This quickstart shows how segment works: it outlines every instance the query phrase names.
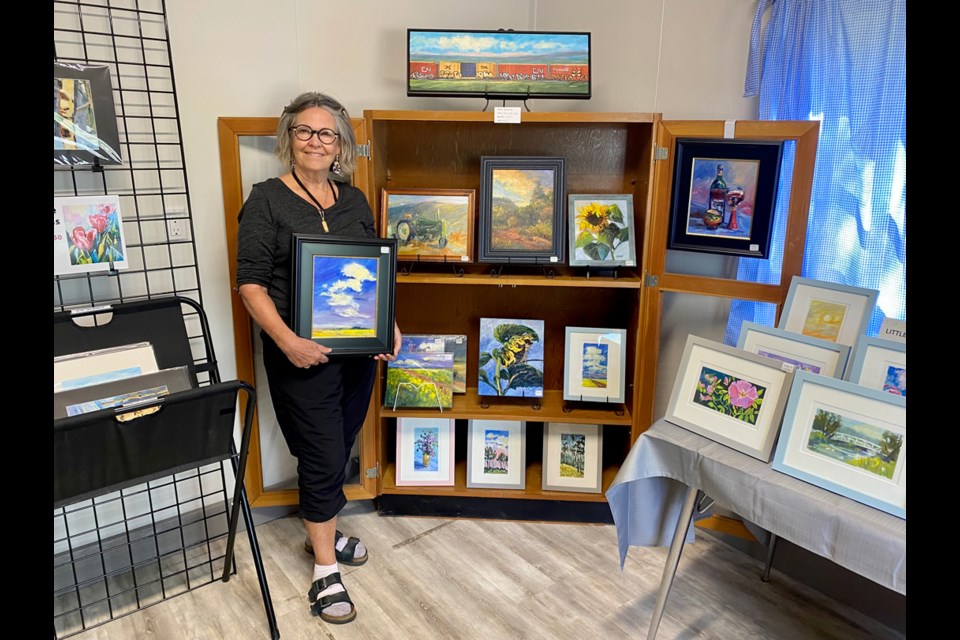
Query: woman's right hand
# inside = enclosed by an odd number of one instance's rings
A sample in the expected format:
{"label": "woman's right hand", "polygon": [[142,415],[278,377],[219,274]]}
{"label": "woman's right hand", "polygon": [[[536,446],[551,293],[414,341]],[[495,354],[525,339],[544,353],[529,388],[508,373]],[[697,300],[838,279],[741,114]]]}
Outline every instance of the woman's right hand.
{"label": "woman's right hand", "polygon": [[293,335],[282,343],[278,345],[293,365],[298,368],[309,368],[318,364],[328,363],[329,359],[327,355],[333,350],[329,347],[319,344],[312,340]]}

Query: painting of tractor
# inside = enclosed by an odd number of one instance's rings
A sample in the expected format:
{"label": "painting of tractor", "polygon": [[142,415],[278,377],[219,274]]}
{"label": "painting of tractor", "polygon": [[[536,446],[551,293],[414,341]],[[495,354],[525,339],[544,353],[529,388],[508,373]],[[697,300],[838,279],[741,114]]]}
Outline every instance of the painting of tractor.
{"label": "painting of tractor", "polygon": [[435,243],[441,249],[447,246],[449,236],[447,222],[440,215],[439,207],[433,215],[417,212],[405,213],[401,219],[396,222],[395,236],[401,246],[417,241],[424,244]]}

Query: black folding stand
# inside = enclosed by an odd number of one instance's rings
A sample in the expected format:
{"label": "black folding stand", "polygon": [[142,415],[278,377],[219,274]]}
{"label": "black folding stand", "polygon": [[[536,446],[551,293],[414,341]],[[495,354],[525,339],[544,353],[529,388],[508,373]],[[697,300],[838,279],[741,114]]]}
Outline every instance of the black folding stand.
{"label": "black folding stand", "polygon": [[[159,369],[188,365],[195,388],[131,407],[96,411],[54,421],[54,638],[65,638],[219,579],[225,582],[237,571],[233,554],[240,507],[243,515],[272,639],[280,638],[250,509],[243,483],[255,403],[253,387],[242,381],[221,382],[203,309],[190,298],[170,297],[54,313],[54,356],[143,342],[152,344]],[[233,434],[241,391],[245,400],[240,450],[236,449]],[[235,487],[229,499],[224,461],[232,462]],[[191,339],[187,330],[189,320],[201,333]],[[201,355],[196,359],[191,341]]]}

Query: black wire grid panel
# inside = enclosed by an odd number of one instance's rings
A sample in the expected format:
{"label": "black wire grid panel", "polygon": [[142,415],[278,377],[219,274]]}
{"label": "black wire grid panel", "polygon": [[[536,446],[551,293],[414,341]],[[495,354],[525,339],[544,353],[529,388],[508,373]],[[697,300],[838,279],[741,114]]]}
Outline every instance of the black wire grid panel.
{"label": "black wire grid panel", "polygon": [[[54,166],[54,196],[118,195],[129,268],[112,272],[54,276],[54,312],[178,295],[202,302],[172,62],[163,0],[54,0],[54,60],[107,66],[110,70],[123,164],[99,166]],[[54,638],[65,638],[221,578],[229,523],[228,460],[54,509]],[[208,362],[204,320],[185,307],[184,318],[196,364]],[[211,374],[198,367],[200,386],[212,383]]]}
{"label": "black wire grid panel", "polygon": [[108,66],[110,72],[120,140],[121,165],[54,166],[54,196],[79,196],[118,195],[129,267],[118,271],[54,276],[54,310],[147,299],[170,293],[192,298],[202,304],[184,155],[164,0],[54,0],[54,54],[57,61]]}

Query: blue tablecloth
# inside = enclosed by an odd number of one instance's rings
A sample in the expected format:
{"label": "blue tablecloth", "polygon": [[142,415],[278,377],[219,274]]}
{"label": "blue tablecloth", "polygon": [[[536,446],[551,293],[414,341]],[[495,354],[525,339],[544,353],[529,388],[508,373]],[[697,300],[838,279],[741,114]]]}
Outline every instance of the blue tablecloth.
{"label": "blue tablecloth", "polygon": [[[746,521],[821,556],[898,593],[906,595],[906,524],[904,520],[773,470],[770,465],[660,419],[636,441],[606,494],[617,529],[621,566],[625,561],[629,546],[669,546],[687,486],[700,489],[720,506],[738,514]],[[691,527],[686,541],[693,542],[695,529]]]}

